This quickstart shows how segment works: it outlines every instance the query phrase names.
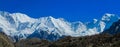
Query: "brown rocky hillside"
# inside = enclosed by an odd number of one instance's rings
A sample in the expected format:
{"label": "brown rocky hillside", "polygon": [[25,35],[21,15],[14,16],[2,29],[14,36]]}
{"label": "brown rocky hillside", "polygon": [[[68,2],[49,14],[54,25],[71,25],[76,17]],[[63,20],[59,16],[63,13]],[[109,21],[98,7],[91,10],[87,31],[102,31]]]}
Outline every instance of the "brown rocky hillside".
{"label": "brown rocky hillside", "polygon": [[0,47],[14,47],[14,45],[10,39],[9,37],[8,39],[8,36],[1,32],[0,33]]}

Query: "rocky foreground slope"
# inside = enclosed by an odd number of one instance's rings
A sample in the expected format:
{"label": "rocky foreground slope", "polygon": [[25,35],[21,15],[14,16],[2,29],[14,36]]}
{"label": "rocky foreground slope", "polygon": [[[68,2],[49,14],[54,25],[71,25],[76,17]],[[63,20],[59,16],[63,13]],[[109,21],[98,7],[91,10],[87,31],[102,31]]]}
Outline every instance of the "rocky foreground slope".
{"label": "rocky foreground slope", "polygon": [[0,32],[0,47],[14,47],[14,45],[10,38],[8,38],[8,36],[4,33]]}

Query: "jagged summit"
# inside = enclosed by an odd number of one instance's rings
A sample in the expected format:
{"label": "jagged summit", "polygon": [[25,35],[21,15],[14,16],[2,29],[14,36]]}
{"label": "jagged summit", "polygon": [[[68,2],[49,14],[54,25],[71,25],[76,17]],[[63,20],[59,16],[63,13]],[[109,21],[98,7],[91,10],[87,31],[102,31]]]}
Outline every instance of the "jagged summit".
{"label": "jagged summit", "polygon": [[13,39],[18,40],[32,37],[36,37],[44,39],[53,40],[59,39],[60,37],[65,36],[71,36],[76,37],[81,36],[92,35],[100,33],[104,30],[109,28],[112,24],[114,22],[118,20],[119,18],[119,17],[113,14],[105,14],[100,20],[96,19],[95,18],[93,22],[89,22],[88,24],[88,22],[84,23],[79,21],[77,22],[72,22],[72,23],[67,21],[62,18],[59,18],[57,19],[51,16],[38,18],[39,19],[32,18],[26,15],[27,14],[18,13],[14,13],[2,12],[1,10],[0,15],[0,29],[4,31],[4,33],[5,33],[13,38]]}

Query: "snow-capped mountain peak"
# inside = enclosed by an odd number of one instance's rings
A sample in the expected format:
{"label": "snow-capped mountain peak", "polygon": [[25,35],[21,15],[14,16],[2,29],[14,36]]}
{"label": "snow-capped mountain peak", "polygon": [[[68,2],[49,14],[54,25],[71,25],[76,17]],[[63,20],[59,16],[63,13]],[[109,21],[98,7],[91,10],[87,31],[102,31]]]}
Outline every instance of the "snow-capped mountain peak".
{"label": "snow-capped mountain peak", "polygon": [[114,20],[118,18],[118,16],[114,14],[110,14],[106,13],[102,18],[103,21],[110,21],[111,19],[115,19]]}
{"label": "snow-capped mountain peak", "polygon": [[15,19],[20,21],[21,23],[26,22],[30,21],[28,22],[34,22],[36,20],[34,19],[29,17],[25,14],[19,13],[14,13],[9,15],[11,16]]}
{"label": "snow-capped mountain peak", "polygon": [[104,22],[106,24],[105,29],[108,29],[112,24],[114,22],[118,21],[119,18],[120,17],[114,14],[107,14],[109,13],[106,14],[102,17],[101,22]]}
{"label": "snow-capped mountain peak", "polygon": [[36,37],[50,40],[54,40],[58,39],[63,36],[71,36],[75,37],[80,36],[92,35],[100,33],[104,30],[109,28],[112,24],[114,22],[118,20],[119,19],[118,16],[117,16],[113,14],[106,14],[100,19],[102,20],[96,19],[95,18],[93,22],[85,22],[87,23],[83,22],[85,23],[79,21],[77,22],[69,22],[62,18],[57,18],[57,19],[51,16],[38,18],[39,19],[32,18],[26,15],[27,14],[18,13],[14,13],[2,12],[1,10],[0,15],[0,27],[1,31],[5,32],[5,33],[13,38],[18,40],[27,38],[32,37]]}

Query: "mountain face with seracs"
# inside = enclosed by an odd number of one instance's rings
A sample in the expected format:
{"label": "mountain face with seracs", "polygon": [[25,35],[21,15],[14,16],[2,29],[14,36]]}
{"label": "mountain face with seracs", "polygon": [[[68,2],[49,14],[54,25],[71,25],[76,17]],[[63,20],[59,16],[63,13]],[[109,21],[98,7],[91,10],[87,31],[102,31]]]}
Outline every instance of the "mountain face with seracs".
{"label": "mountain face with seracs", "polygon": [[114,22],[118,20],[119,18],[119,17],[113,14],[106,14],[99,20],[95,19],[91,22],[88,22],[84,23],[79,21],[77,22],[68,22],[63,19],[59,18],[57,19],[52,17],[52,16],[37,18],[39,19],[31,18],[28,16],[24,14],[20,13],[14,13],[2,12],[1,10],[0,15],[0,30],[7,34],[9,36],[13,38],[13,40],[16,40],[14,41],[22,39],[35,37],[43,39],[52,40],[56,40],[64,36],[69,36],[76,37],[81,36],[92,35],[100,33],[104,30],[109,28],[112,24]]}

